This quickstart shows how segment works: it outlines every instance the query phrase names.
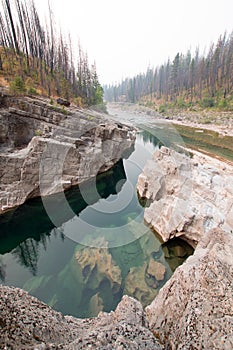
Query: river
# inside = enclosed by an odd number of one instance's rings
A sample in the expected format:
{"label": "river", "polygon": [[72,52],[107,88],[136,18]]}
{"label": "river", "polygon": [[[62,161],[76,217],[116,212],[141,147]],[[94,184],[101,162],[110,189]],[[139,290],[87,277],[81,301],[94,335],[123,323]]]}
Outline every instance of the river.
{"label": "river", "polygon": [[[213,153],[212,144],[204,138],[209,139],[208,132],[189,130],[189,134],[185,136],[172,125],[161,123],[147,116],[114,112],[114,119],[138,126],[139,130],[134,148],[131,153],[115,165],[112,170],[100,175],[94,180],[66,192],[66,199],[71,210],[67,210],[59,195],[49,196],[50,206],[54,213],[59,214],[60,225],[55,228],[40,199],[34,199],[0,217],[0,278],[3,284],[16,286],[22,288],[63,313],[81,317],[89,317],[96,316],[100,310],[109,311],[114,309],[124,294],[131,295],[141,301],[144,306],[150,303],[175,270],[193,251],[186,243],[178,240],[163,244],[143,221],[144,203],[140,203],[137,196],[136,187],[137,179],[143,168],[146,161],[151,158],[154,150],[162,145],[173,147],[179,145],[197,148],[196,135],[202,134],[202,148]],[[224,145],[229,141],[222,138],[223,146],[219,156],[226,156],[233,159],[231,150]]]}

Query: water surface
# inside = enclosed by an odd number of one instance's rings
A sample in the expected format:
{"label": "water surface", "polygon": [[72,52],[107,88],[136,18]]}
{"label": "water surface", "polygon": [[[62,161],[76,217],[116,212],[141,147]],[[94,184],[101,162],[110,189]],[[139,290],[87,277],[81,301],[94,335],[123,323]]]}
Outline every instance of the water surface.
{"label": "water surface", "polygon": [[174,148],[178,145],[204,149],[209,152],[217,153],[222,157],[232,157],[232,143],[227,139],[221,138],[221,148],[216,135],[211,135],[207,132],[197,132],[191,128],[175,127],[170,124],[157,122],[153,117],[123,114],[114,117],[118,120],[137,124],[140,130],[134,149],[129,157],[118,162],[110,171],[83,185],[65,192],[71,211],[67,209],[59,195],[50,196],[48,200],[60,223],[59,227],[55,227],[45,210],[41,199],[34,199],[0,217],[0,278],[3,284],[21,287],[61,312],[79,317],[96,316],[100,310],[109,311],[114,309],[124,293],[130,295],[141,301],[144,306],[150,303],[175,270],[193,251],[185,242],[175,240],[164,245],[152,231],[143,222],[144,208],[139,202],[136,191],[137,180],[147,160],[151,158],[154,151],[162,145]]}
{"label": "water surface", "polygon": [[61,312],[79,317],[96,316],[100,310],[109,311],[114,309],[124,293],[130,295],[141,301],[144,306],[150,303],[164,284],[171,276],[174,271],[193,251],[186,243],[179,240],[172,241],[167,244],[162,244],[157,236],[143,222],[144,207],[139,203],[136,191],[137,180],[147,160],[151,158],[154,151],[162,145],[175,148],[179,145],[186,147],[199,148],[232,160],[232,139],[224,138],[210,132],[158,122],[154,117],[121,113],[113,118],[121,121],[128,122],[138,126],[140,131],[137,137],[135,148],[127,159],[119,161],[114,168],[83,185],[69,190],[66,195],[70,210],[65,206],[61,196],[55,195],[47,198],[60,223],[56,228],[46,213],[41,199],[34,199],[0,217],[0,278],[3,284],[21,287]]}
{"label": "water surface", "polygon": [[59,217],[60,227],[54,227],[47,214],[40,199],[34,199],[0,217],[0,277],[3,284],[21,287],[61,312],[80,317],[96,316],[100,310],[109,311],[114,309],[124,294],[133,295],[145,305],[150,303],[156,295],[161,287],[171,276],[174,270],[193,250],[183,242],[177,242],[175,246],[182,246],[183,251],[182,256],[162,246],[158,238],[144,223],[143,218],[144,209],[139,203],[136,191],[136,183],[146,161],[160,144],[156,137],[143,130],[138,136],[135,149],[128,159],[120,160],[110,172],[99,175],[95,181],[91,181],[86,184],[66,192],[66,197],[72,211],[66,211],[66,207],[58,195],[49,197],[50,204]]}
{"label": "water surface", "polygon": [[139,128],[148,132],[148,136],[156,142],[178,150],[177,145],[198,150],[202,152],[207,153],[214,157],[233,162],[233,136],[225,136],[214,131],[201,128],[195,128],[187,126],[175,124],[170,121],[162,120],[157,118],[153,115],[149,116],[145,113],[132,113],[120,110],[121,109],[109,109],[111,115],[123,122],[138,126]]}

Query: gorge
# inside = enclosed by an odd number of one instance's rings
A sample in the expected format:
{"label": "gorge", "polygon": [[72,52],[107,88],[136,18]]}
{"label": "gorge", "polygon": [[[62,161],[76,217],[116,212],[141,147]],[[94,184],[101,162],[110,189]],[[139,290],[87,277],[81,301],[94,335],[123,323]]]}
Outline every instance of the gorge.
{"label": "gorge", "polygon": [[[175,246],[163,247],[153,233],[143,222],[143,216],[144,210],[138,202],[136,187],[138,176],[141,172],[146,160],[151,157],[151,151],[157,148],[157,141],[152,142],[147,139],[147,132],[138,134],[133,153],[117,163],[110,171],[100,174],[94,179],[65,191],[65,199],[60,193],[40,199],[33,199],[0,217],[1,233],[0,237],[1,247],[1,274],[4,284],[21,287],[59,311],[75,316],[84,317],[96,316],[100,310],[109,311],[115,308],[124,293],[138,298],[144,306],[151,302],[161,287],[170,277],[175,269],[193,250],[182,242],[176,242]],[[106,266],[101,261],[101,256],[106,260]],[[137,282],[140,274],[140,283]],[[166,257],[163,250],[166,249]]]}
{"label": "gorge", "polygon": [[[173,275],[157,294],[152,303],[144,312],[139,302],[128,297],[124,296],[115,312],[108,314],[101,312],[97,318],[80,320],[70,316],[63,316],[21,290],[1,286],[1,306],[4,344],[15,344],[15,348],[42,349],[57,347],[67,349],[83,349],[87,347],[102,349],[118,349],[126,347],[130,349],[146,348],[153,349],[187,349],[196,348],[231,349],[232,345],[232,262],[231,235],[224,223],[230,224],[230,214],[226,220],[215,210],[218,216],[208,217],[210,224],[205,231],[198,231],[194,237],[195,225],[188,227],[187,222],[194,225],[195,220],[186,221],[184,225],[172,226],[171,230],[164,233],[164,241],[175,235],[184,235],[185,228],[190,228],[187,238],[195,245],[195,253],[181,266],[177,268]],[[121,169],[115,183],[128,175],[134,161],[137,171],[134,175],[134,187],[142,170],[144,174],[139,177],[141,195],[148,198],[145,210],[145,217],[153,204],[154,220],[158,219],[156,204],[161,200],[168,202],[170,196],[185,198],[182,187],[190,177],[188,169],[195,167],[192,178],[194,194],[201,194],[207,183],[207,174],[211,174],[209,183],[217,199],[217,204],[220,204],[220,194],[224,195],[226,190],[231,190],[230,181],[232,175],[230,165],[213,160],[208,159],[203,155],[194,155],[188,162],[188,167],[184,160],[186,156],[161,146],[157,140],[163,140],[163,131],[159,124],[160,136],[156,133],[157,138],[144,132],[140,133],[142,137],[138,145],[142,160],[138,159],[139,153],[134,155],[129,165],[124,159],[125,173]],[[148,261],[143,256],[140,264],[135,260],[125,284],[127,292],[134,282],[136,286],[134,296],[146,306],[149,302],[147,284],[163,279],[164,267],[167,274],[168,268],[165,261],[158,262],[157,257],[162,254],[161,258],[168,256],[168,248],[163,245],[161,250],[159,243],[153,243],[152,236],[145,234],[139,239],[141,247],[147,247]],[[122,278],[115,262],[120,262],[106,245],[106,241],[102,240],[95,243],[90,256],[84,248],[75,251],[75,260],[84,267],[91,255],[95,257],[104,253],[106,265],[112,268],[106,270],[97,260],[89,269],[85,269],[84,278],[94,285],[98,285],[98,279],[90,280],[96,266],[111,282],[110,289],[117,293]],[[142,224],[144,213],[142,209],[137,215],[142,221],[137,224],[131,211],[131,234],[135,235]],[[95,305],[96,310],[102,311],[101,293],[97,292],[93,297],[90,305]],[[134,245],[133,250],[126,250],[122,261],[123,265],[129,257],[138,256],[139,246]],[[204,203],[208,207],[214,196],[208,187]],[[147,138],[154,139],[149,148],[149,154],[142,153]],[[199,229],[206,220],[205,216],[200,221],[201,209],[197,207]],[[232,197],[230,193],[222,198],[227,200],[227,207],[230,211]],[[196,179],[200,179],[197,188],[194,186]],[[210,226],[222,226],[209,231]],[[189,210],[188,206],[180,207],[178,204],[177,209],[183,208]],[[155,162],[154,168],[149,166],[150,162]],[[67,269],[63,273],[63,277],[69,273]],[[221,182],[219,193],[214,186],[219,187]],[[187,186],[189,196],[191,191],[189,186]],[[119,193],[123,193],[121,187],[118,188]],[[162,230],[155,226],[161,235]],[[35,316],[38,322],[33,325]],[[123,229],[120,224],[118,233]],[[184,254],[180,246],[180,255]],[[13,308],[15,317],[11,316]],[[126,214],[129,219],[130,210]],[[69,267],[74,271],[72,263]],[[30,306],[25,306],[25,300]],[[151,181],[148,177],[148,168]],[[42,280],[45,285],[48,281]],[[123,190],[127,184],[123,184]],[[153,159],[149,160],[154,153]],[[122,168],[120,164],[118,170]]]}
{"label": "gorge", "polygon": [[1,0],[0,13],[0,349],[5,350],[96,350],[233,350],[233,62],[232,1],[224,0],[219,4],[196,1],[191,10],[185,1],[141,2],[104,2],[41,0]]}

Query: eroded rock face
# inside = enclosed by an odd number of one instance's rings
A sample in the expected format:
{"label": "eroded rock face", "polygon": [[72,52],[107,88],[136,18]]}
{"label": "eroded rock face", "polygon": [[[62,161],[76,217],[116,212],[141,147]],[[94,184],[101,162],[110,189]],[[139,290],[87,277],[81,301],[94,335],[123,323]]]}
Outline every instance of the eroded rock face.
{"label": "eroded rock face", "polygon": [[174,237],[180,237],[186,239],[194,246],[207,231],[215,227],[223,227],[227,229],[233,226],[233,170],[232,166],[197,152],[193,152],[192,158],[163,147],[154,153],[152,160],[148,161],[142,173],[139,177],[137,187],[140,196],[149,199],[152,203],[145,210],[144,218],[146,222],[152,226],[160,235],[165,242]]}
{"label": "eroded rock face", "polygon": [[146,307],[146,312],[150,327],[153,333],[158,336],[165,345],[165,349],[218,349],[220,350],[225,349],[229,350],[233,348],[233,237],[231,232],[227,232],[220,229],[212,229],[200,241],[193,256],[189,257],[185,263],[177,269],[172,277],[161,290],[150,306]]}
{"label": "eroded rock face", "polygon": [[124,152],[128,150],[133,146],[135,138],[135,131],[131,128],[114,122],[96,112],[85,110],[78,110],[72,107],[64,109],[50,105],[48,101],[28,97],[16,98],[6,96],[1,101],[0,114],[0,213],[10,208],[24,203],[27,199],[41,195],[43,196],[62,191],[74,185],[79,184],[109,169],[123,156]]}
{"label": "eroded rock face", "polygon": [[64,316],[57,312],[20,289],[0,286],[0,307],[1,311],[0,318],[1,329],[0,346],[1,349],[12,349],[16,350],[29,349],[34,350],[63,349],[67,350],[90,349],[120,350],[121,349],[151,349],[158,350],[163,348],[149,330],[147,322],[141,304],[133,298],[124,296],[122,300],[115,311],[108,314],[101,312],[96,318],[84,319],[79,319],[69,316]]}

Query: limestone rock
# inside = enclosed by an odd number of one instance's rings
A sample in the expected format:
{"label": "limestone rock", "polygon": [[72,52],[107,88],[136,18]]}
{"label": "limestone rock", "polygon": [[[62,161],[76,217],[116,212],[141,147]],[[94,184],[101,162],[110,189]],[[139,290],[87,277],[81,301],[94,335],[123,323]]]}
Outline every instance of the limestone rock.
{"label": "limestone rock", "polygon": [[69,316],[64,316],[53,310],[48,306],[20,289],[0,286],[0,307],[1,311],[0,320],[1,327],[0,348],[17,350],[28,349],[34,350],[39,349],[43,350],[48,349],[83,350],[88,348],[102,350],[106,349],[117,350],[126,348],[129,349],[150,349],[159,350],[163,348],[150,331],[141,304],[132,298],[125,296],[119,304],[115,312],[107,313],[101,312],[96,318],[84,319],[79,319]]}
{"label": "limestone rock", "polygon": [[192,158],[185,155],[163,147],[154,153],[153,159],[148,161],[142,173],[139,177],[137,187],[139,195],[151,201],[150,206],[145,208],[144,218],[147,223],[152,226],[155,231],[157,231],[165,242],[174,237],[180,237],[185,239],[195,247],[202,235],[212,228],[217,227],[229,228],[233,226],[232,219],[233,215],[232,176],[233,170],[232,166],[215,159],[194,151]]}
{"label": "limestone rock", "polygon": [[165,348],[174,350],[177,349],[233,349],[233,238],[232,233],[224,231],[220,229],[212,229],[200,241],[193,256],[189,257],[183,265],[177,268],[173,276],[159,292],[158,296],[154,300],[151,305],[146,308],[146,312],[151,331],[165,344]]}
{"label": "limestone rock", "polygon": [[102,299],[99,294],[100,293],[96,293],[90,300],[89,305],[89,313],[91,316],[96,315],[98,315],[101,310],[102,312],[104,308],[104,304]]}
{"label": "limestone rock", "polygon": [[0,212],[24,203],[27,199],[41,195],[43,196],[59,192],[72,186],[84,182],[100,173],[108,170],[133,146],[135,138],[135,132],[133,128],[119,124],[94,111],[86,110],[79,110],[69,106],[65,111],[61,108],[50,105],[48,100],[37,98],[5,96],[0,108]]}

